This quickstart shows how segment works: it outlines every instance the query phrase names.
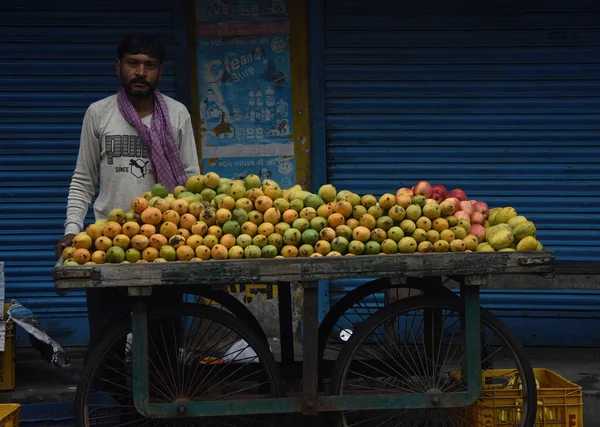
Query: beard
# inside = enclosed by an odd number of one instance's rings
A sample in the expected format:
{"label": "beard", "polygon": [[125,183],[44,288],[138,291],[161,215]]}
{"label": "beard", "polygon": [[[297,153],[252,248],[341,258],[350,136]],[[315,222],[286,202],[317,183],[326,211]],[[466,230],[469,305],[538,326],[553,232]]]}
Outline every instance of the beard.
{"label": "beard", "polygon": [[[142,78],[135,78],[128,81],[122,78],[121,83],[128,95],[138,98],[142,98],[144,99],[153,96],[154,89],[157,87],[154,85]],[[147,87],[144,89],[140,89],[134,88],[134,84],[141,84]]]}

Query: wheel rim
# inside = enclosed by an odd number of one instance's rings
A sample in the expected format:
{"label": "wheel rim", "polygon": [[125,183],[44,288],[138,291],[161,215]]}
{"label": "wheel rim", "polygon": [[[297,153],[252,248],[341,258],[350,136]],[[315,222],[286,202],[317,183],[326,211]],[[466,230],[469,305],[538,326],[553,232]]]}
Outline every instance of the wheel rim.
{"label": "wheel rim", "polygon": [[382,308],[386,307],[384,293],[386,290],[391,293],[395,293],[395,300],[403,298],[423,294],[421,289],[402,287],[397,287],[391,288],[382,282],[381,288],[353,300],[341,300],[336,304],[342,304],[347,306],[341,315],[335,320],[334,324],[330,327],[326,337],[321,344],[322,360],[334,361],[337,360],[343,346],[356,329],[370,317]]}
{"label": "wheel rim", "polygon": [[[454,304],[442,305],[423,305],[396,312],[372,324],[366,324],[348,344],[351,348],[346,351],[339,363],[343,365],[332,378],[333,394],[342,394],[389,393],[394,395],[433,392],[448,392],[465,391],[466,383],[457,375],[464,360],[461,349],[463,344],[460,315],[462,310]],[[486,347],[482,361],[486,368],[483,372],[485,380],[484,389],[477,405],[466,408],[443,408],[412,410],[347,411],[340,413],[340,424],[344,426],[375,426],[379,427],[400,426],[484,426],[488,425],[523,426],[529,416],[528,385],[526,381],[521,381],[521,389],[512,389],[511,395],[523,405],[520,411],[513,404],[504,409],[492,408],[490,397],[499,386],[508,383],[513,378],[525,378],[526,374],[519,354],[496,324],[482,316],[482,326],[486,340],[481,347]]]}
{"label": "wheel rim", "polygon": [[[223,318],[232,316],[211,307],[197,307],[184,312],[180,311],[149,320],[149,334],[148,343],[149,359],[150,403],[230,400],[278,396],[281,391],[275,372],[277,368],[273,359],[263,356],[265,351],[254,334],[247,335],[235,322],[225,322]],[[113,334],[109,342],[99,345],[100,356],[95,358],[95,366],[88,377],[81,397],[82,407],[81,418],[84,426],[108,425],[113,426],[161,426],[165,425],[222,426],[245,426],[270,422],[268,417],[250,416],[207,417],[192,419],[149,419],[140,415],[133,405],[131,349],[131,343],[127,338],[131,330],[129,321]],[[219,314],[209,317],[198,314],[215,312]]]}

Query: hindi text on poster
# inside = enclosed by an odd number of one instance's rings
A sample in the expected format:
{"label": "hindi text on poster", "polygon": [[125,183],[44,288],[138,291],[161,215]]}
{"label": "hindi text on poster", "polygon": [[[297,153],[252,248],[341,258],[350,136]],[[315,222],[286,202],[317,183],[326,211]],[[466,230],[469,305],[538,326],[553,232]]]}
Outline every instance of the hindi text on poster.
{"label": "hindi text on poster", "polygon": [[271,21],[283,19],[288,19],[289,0],[196,0],[196,22],[248,22]]}

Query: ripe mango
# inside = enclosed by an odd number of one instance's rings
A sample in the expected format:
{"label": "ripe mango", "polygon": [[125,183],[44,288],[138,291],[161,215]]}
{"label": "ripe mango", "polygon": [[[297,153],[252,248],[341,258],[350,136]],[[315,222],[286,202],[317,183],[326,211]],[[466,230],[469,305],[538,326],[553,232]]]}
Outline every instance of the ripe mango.
{"label": "ripe mango", "polygon": [[441,210],[439,205],[429,202],[431,203],[426,203],[424,207],[422,209],[422,214],[431,220],[438,219],[441,215]]}
{"label": "ripe mango", "polygon": [[303,190],[295,190],[290,193],[288,197],[290,201],[295,200],[300,200],[304,202],[305,199],[313,193]]}
{"label": "ripe mango", "polygon": [[451,242],[450,243],[450,250],[453,252],[463,252],[466,250],[466,246],[463,240],[459,239],[456,239]]}
{"label": "ripe mango", "polygon": [[246,189],[248,190],[252,188],[259,188],[261,185],[261,180],[259,176],[255,174],[252,174],[248,175],[244,178],[243,183]]}
{"label": "ripe mango", "polygon": [[503,229],[499,229],[499,230],[491,234],[490,238],[486,240],[495,250],[499,250],[507,248],[513,243],[514,239],[514,235],[511,230]]}
{"label": "ripe mango", "polygon": [[514,208],[510,207],[505,207],[496,213],[494,220],[496,224],[506,223],[512,218],[516,216],[517,216],[517,212]]}
{"label": "ripe mango", "polygon": [[275,181],[271,180],[265,180],[261,188],[264,194],[274,200],[283,196],[283,192],[280,187]]}
{"label": "ripe mango", "polygon": [[[316,210],[317,209],[321,206],[325,204],[324,200],[318,195],[314,194],[309,194],[304,200],[304,206],[306,207],[310,207]],[[351,207],[350,205],[350,209],[351,211]]]}
{"label": "ripe mango", "polygon": [[411,237],[403,237],[397,245],[398,246],[398,250],[402,253],[413,253],[417,250],[418,246],[416,240]]}
{"label": "ripe mango", "polygon": [[209,189],[216,190],[220,183],[220,179],[221,179],[219,175],[213,172],[210,172],[205,175],[204,174],[203,183],[204,187]]}
{"label": "ripe mango", "polygon": [[488,216],[488,220],[491,226],[498,224],[495,221],[495,215],[503,208],[496,207],[498,208],[493,208],[489,210]]}
{"label": "ripe mango", "polygon": [[512,230],[512,228],[507,224],[499,224],[494,226],[493,226],[486,229],[486,233],[485,240],[489,242],[490,239],[492,235],[498,231],[503,230]]}
{"label": "ripe mango", "polygon": [[532,221],[527,221],[525,222],[520,224],[515,227],[514,231],[515,239],[520,240],[528,236],[535,236],[536,232],[536,228]]}
{"label": "ripe mango", "polygon": [[530,236],[527,236],[518,242],[516,249],[518,251],[534,251],[536,250],[538,246],[538,242],[534,237]]}
{"label": "ripe mango", "polygon": [[522,223],[527,222],[527,218],[526,217],[521,215],[518,215],[513,217],[506,223],[514,229],[516,226]]}
{"label": "ripe mango", "polygon": [[476,252],[495,252],[494,248],[489,245],[489,243],[485,242],[479,244],[476,250]]}
{"label": "ripe mango", "polygon": [[419,242],[417,249],[419,253],[429,253],[433,252],[434,248],[432,243],[428,241],[424,241],[420,243]]}
{"label": "ripe mango", "polygon": [[327,184],[322,186],[321,186],[318,191],[318,196],[326,203],[333,202],[336,198],[337,192],[336,188],[332,185],[331,184]]}

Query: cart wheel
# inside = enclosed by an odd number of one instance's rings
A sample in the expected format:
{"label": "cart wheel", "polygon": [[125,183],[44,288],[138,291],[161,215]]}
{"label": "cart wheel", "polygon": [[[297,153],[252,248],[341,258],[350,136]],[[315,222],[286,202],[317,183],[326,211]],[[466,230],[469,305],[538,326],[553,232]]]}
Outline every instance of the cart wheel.
{"label": "cart wheel", "polygon": [[[182,304],[161,308],[148,314],[149,390],[151,402],[180,402],[271,397],[279,397],[282,393],[282,382],[276,362],[264,340],[242,320],[216,308],[198,304]],[[75,417],[78,427],[88,427],[107,424],[114,426],[158,425],[231,426],[270,425],[274,420],[274,415],[206,417],[191,419],[147,419],[137,412],[133,401],[132,362],[131,342],[126,338],[131,331],[131,319],[127,319],[107,334],[96,346],[85,366],[77,390],[75,405]]]}
{"label": "cart wheel", "polygon": [[263,329],[256,318],[244,304],[228,292],[219,290],[212,290],[208,289],[198,290],[197,288],[187,287],[182,290],[187,294],[194,295],[197,297],[205,299],[208,305],[227,311],[243,321],[247,326],[251,328],[268,344],[268,341]]}
{"label": "cart wheel", "polygon": [[[177,288],[186,294],[191,295],[197,298],[204,298],[207,304],[215,308],[232,314],[236,317],[240,318],[246,325],[254,330],[264,342],[268,344],[267,338],[260,324],[255,317],[242,302],[226,291],[206,289],[200,289],[197,287],[188,286]],[[100,330],[99,337],[103,337],[129,317],[129,313],[119,313],[120,317],[116,318],[108,313],[105,321]],[[85,359],[87,360],[100,339],[89,342]]]}
{"label": "cart wheel", "polygon": [[[368,394],[393,394],[394,396],[431,391],[454,392],[465,390],[466,384],[456,375],[464,361],[461,316],[465,311],[458,300],[438,297],[415,296],[393,303],[368,319],[352,336],[341,352],[331,379],[331,395]],[[488,402],[480,402],[478,407],[452,408],[344,411],[332,414],[334,425],[347,427],[358,425],[365,427],[414,426],[420,427],[452,425],[484,426],[495,425],[529,427],[534,425],[536,407],[536,384],[533,370],[521,346],[503,323],[486,310],[481,309],[481,324],[487,338],[481,348],[488,348],[482,357],[486,367],[483,371],[484,381],[483,397],[490,388],[515,383],[511,401],[503,411],[490,407]],[[517,411],[517,401],[522,402],[522,407]]]}
{"label": "cart wheel", "polygon": [[[399,289],[408,290],[408,296],[420,295],[425,290],[434,292],[438,295],[442,295],[451,298],[457,296],[454,292],[443,286],[436,286],[428,283],[426,279],[410,282],[404,285],[391,285],[389,279],[377,279],[357,287],[349,292],[332,307],[323,319],[319,327],[318,335],[319,361],[330,361],[329,364],[338,359],[339,354],[344,343],[349,338],[356,328],[385,305],[381,294],[387,289]],[[331,372],[331,369],[323,368],[322,372]]]}

